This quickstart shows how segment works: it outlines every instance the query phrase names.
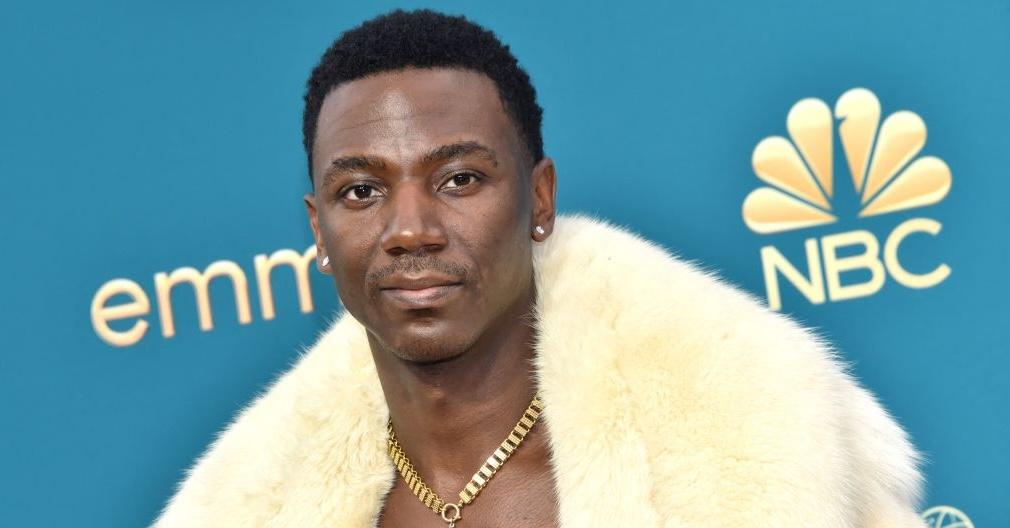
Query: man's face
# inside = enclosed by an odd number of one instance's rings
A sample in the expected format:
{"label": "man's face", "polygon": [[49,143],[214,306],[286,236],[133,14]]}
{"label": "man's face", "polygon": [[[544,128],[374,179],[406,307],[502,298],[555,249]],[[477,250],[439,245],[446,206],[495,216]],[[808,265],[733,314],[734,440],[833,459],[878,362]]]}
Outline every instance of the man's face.
{"label": "man's face", "polygon": [[320,254],[329,256],[329,266],[344,307],[387,349],[402,359],[419,362],[441,361],[462,354],[484,333],[505,323],[506,311],[515,309],[532,286],[531,237],[534,225],[542,225],[550,234],[554,217],[554,172],[549,158],[532,167],[514,124],[507,115],[493,81],[481,73],[454,69],[407,69],[368,77],[343,84],[327,96],[321,108],[313,151],[313,193],[304,197]]}

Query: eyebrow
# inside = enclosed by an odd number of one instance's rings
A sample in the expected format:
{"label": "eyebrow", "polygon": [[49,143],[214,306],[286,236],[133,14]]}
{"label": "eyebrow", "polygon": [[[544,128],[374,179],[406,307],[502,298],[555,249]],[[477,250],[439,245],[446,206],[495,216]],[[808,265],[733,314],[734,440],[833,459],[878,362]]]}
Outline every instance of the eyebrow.
{"label": "eyebrow", "polygon": [[492,149],[476,141],[461,141],[438,147],[427,153],[422,158],[422,163],[428,165],[446,161],[451,159],[463,157],[470,155],[478,155],[483,157],[497,167],[498,163],[495,151]]}
{"label": "eyebrow", "polygon": [[381,170],[385,168],[385,163],[379,158],[369,156],[354,155],[338,157],[332,160],[323,175],[323,179],[322,188],[328,187],[331,181],[340,175],[345,173],[364,170]]}
{"label": "eyebrow", "polygon": [[[430,165],[471,155],[477,155],[483,157],[497,167],[498,161],[494,150],[476,141],[462,141],[439,146],[424,154],[421,161],[423,165]],[[327,187],[333,179],[344,173],[366,170],[384,170],[387,166],[382,159],[372,156],[356,155],[338,157],[332,160],[323,175],[322,187]]]}

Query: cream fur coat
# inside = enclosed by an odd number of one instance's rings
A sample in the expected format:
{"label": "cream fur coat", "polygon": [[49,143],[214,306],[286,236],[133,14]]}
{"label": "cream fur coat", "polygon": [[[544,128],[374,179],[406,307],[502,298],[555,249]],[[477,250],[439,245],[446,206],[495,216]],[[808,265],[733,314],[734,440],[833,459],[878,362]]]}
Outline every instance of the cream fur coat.
{"label": "cream fur coat", "polygon": [[[534,269],[540,295],[536,306],[537,352],[535,371],[543,396],[562,528],[629,527],[921,528],[917,508],[922,484],[917,453],[902,430],[868,391],[857,383],[827,344],[788,318],[765,309],[755,299],[621,227],[593,217],[561,215],[549,240],[535,244]],[[362,324],[345,312],[277,383],[245,409],[195,464],[155,524],[156,528],[294,527],[373,527],[396,472],[386,455],[384,428],[388,414]]]}

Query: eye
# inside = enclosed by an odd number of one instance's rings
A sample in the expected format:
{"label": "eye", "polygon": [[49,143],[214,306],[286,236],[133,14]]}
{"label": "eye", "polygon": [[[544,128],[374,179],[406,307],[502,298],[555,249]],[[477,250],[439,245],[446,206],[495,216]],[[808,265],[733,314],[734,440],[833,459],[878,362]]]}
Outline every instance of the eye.
{"label": "eye", "polygon": [[367,184],[357,184],[347,188],[340,193],[340,197],[345,198],[349,201],[364,201],[376,197],[376,194],[372,191],[378,191],[374,186]]}
{"label": "eye", "polygon": [[443,186],[450,189],[460,189],[471,185],[479,178],[475,173],[469,172],[460,172],[452,175]]}

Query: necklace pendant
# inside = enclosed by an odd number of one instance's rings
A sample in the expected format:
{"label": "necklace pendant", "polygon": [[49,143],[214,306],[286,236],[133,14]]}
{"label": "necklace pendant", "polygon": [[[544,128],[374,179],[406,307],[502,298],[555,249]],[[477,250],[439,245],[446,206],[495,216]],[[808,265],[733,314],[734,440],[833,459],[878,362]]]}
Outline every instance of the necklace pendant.
{"label": "necklace pendant", "polygon": [[455,528],[455,522],[461,519],[461,507],[459,504],[451,503],[446,503],[442,506],[440,514],[443,520],[448,523],[448,528]]}

